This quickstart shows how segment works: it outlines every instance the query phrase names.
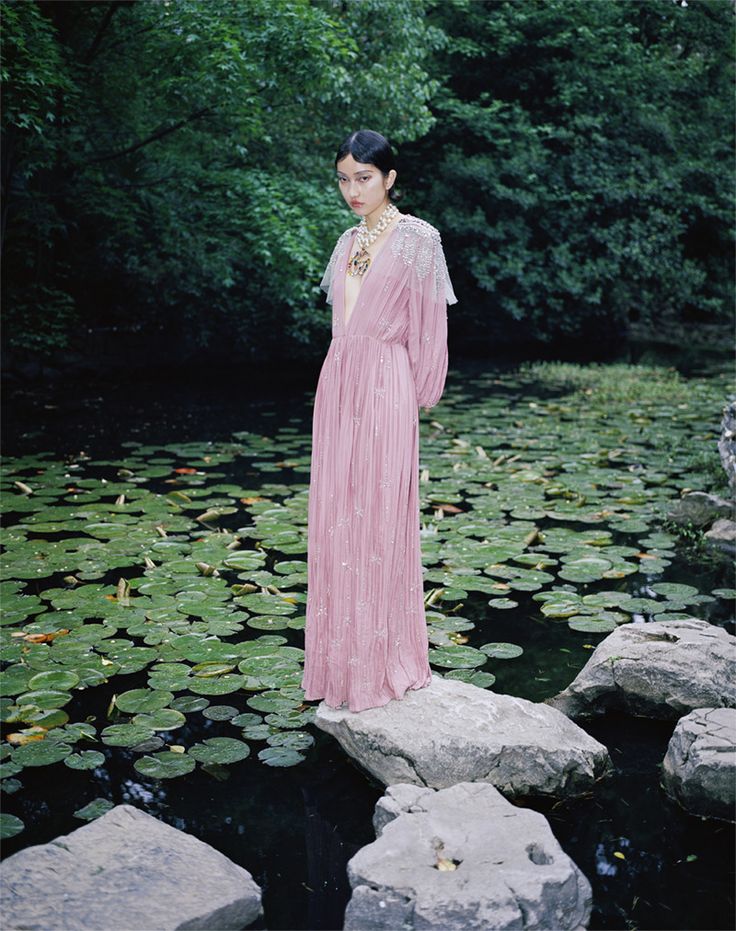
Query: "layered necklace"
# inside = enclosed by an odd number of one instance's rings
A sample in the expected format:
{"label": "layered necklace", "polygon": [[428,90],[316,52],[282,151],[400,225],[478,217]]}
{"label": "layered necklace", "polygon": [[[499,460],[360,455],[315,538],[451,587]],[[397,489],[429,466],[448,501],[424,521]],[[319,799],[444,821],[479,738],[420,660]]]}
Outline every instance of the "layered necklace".
{"label": "layered necklace", "polygon": [[389,203],[382,213],[374,228],[369,232],[365,216],[361,219],[355,241],[359,248],[349,260],[347,269],[349,276],[362,276],[370,266],[371,258],[368,248],[388,226],[399,212],[394,203]]}

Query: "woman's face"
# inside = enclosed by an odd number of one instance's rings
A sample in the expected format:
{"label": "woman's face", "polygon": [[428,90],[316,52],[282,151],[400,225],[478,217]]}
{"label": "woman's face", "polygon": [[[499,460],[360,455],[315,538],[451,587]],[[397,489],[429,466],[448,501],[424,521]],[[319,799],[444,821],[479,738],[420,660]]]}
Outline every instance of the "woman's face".
{"label": "woman's face", "polygon": [[357,162],[349,153],[337,164],[337,178],[342,195],[353,211],[360,216],[370,216],[376,211],[383,208],[388,201],[387,193],[393,184],[397,173],[393,168],[386,177],[374,164]]}

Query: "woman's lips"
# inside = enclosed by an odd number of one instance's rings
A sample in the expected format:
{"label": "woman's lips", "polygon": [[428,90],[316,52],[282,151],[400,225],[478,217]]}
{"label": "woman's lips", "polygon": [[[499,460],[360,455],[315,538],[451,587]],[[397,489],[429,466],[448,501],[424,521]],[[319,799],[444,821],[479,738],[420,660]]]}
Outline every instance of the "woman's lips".
{"label": "woman's lips", "polygon": [[362,206],[363,204],[359,202],[355,202],[351,201],[350,204],[351,206],[355,207]]}

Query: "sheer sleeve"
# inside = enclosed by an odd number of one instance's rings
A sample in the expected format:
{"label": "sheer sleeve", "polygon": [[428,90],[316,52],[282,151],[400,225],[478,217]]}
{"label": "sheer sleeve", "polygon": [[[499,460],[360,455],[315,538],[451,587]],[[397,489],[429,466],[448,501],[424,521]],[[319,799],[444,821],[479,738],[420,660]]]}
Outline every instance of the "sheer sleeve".
{"label": "sheer sleeve", "polygon": [[346,248],[348,239],[353,228],[349,228],[341,234],[336,243],[330,258],[320,282],[320,286],[326,293],[326,299],[328,303],[333,304],[333,285],[336,267]]}
{"label": "sheer sleeve", "polygon": [[415,253],[410,275],[408,340],[407,348],[416,388],[418,406],[430,408],[436,405],[443,394],[448,366],[447,325],[447,305],[458,303],[450,280],[439,232],[433,227],[429,227],[427,234],[422,236]]}

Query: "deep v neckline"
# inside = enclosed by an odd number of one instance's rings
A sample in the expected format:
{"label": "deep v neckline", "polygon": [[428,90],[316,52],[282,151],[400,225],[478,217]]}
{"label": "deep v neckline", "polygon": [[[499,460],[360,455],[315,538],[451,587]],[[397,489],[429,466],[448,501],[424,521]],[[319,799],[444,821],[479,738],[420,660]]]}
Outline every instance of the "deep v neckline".
{"label": "deep v neckline", "polygon": [[[392,237],[401,224],[403,218],[407,214],[401,214],[394,226],[390,231],[383,245],[376,255],[372,259],[370,265],[364,274],[349,318],[345,319],[347,285],[348,274],[347,270],[348,264],[347,262],[343,278],[343,306],[342,311],[343,321],[343,327],[346,332],[358,308],[358,304],[366,286],[366,280],[371,274],[380,258],[388,247]],[[356,226],[353,234],[350,240],[348,251],[348,261],[353,249],[357,233],[358,227]]]}

